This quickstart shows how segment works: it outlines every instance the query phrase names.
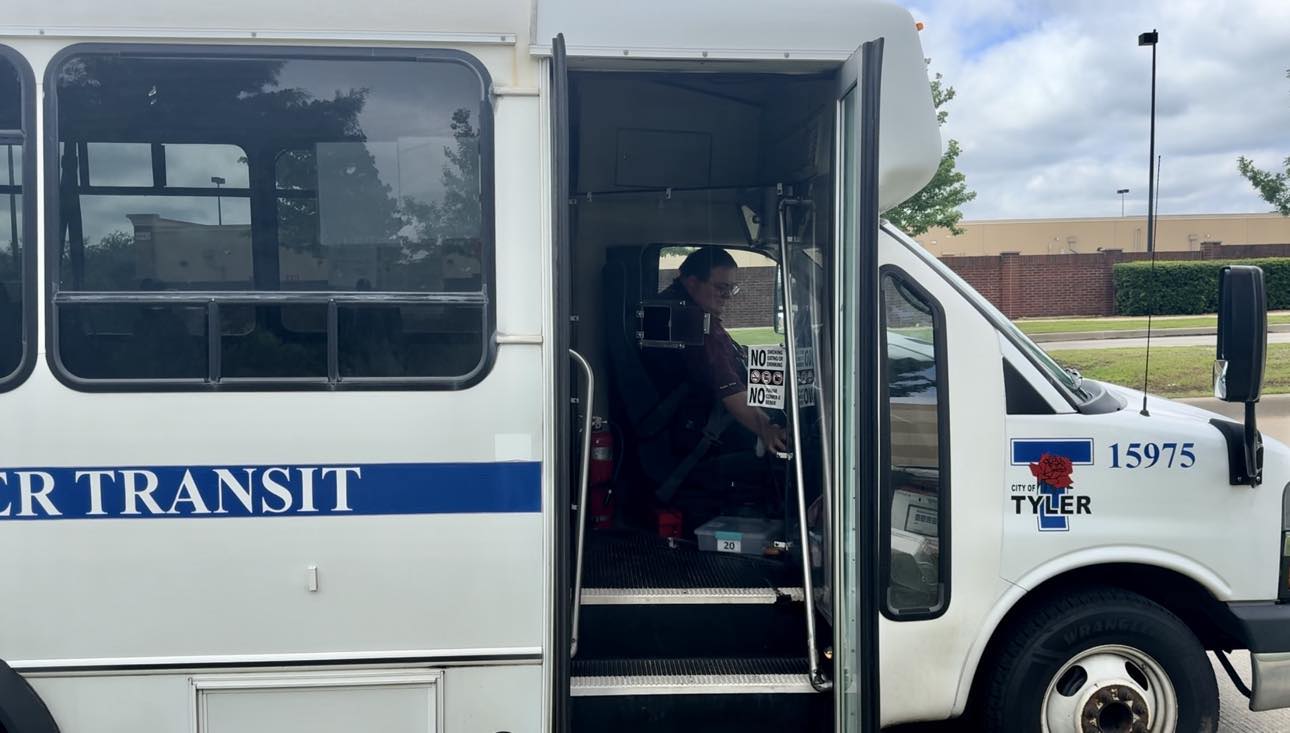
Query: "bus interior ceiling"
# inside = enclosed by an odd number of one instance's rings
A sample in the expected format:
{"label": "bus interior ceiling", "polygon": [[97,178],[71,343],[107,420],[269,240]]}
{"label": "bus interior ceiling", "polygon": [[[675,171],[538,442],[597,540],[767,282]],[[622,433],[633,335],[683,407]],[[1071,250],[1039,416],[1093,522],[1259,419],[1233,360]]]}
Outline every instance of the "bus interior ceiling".
{"label": "bus interior ceiling", "polygon": [[[777,190],[813,199],[821,223],[814,236],[830,237],[834,78],[829,73],[763,74],[574,71],[570,76],[572,293],[575,320],[571,343],[590,363],[597,377],[593,415],[610,420],[615,465],[608,491],[593,465],[591,497],[577,521],[587,522],[573,686],[575,729],[655,729],[663,721],[685,730],[702,719],[707,730],[816,729],[802,721],[830,718],[829,695],[793,694],[776,699],[765,693],[808,693],[801,557],[769,541],[796,538],[797,507],[789,463],[755,453],[752,433],[730,420],[721,435],[722,452],[741,440],[747,451],[728,473],[723,462],[706,482],[700,480],[704,462],[691,469],[677,468],[702,432],[678,430],[676,412],[664,428],[645,426],[677,390],[659,382],[649,370],[651,354],[637,342],[637,306],[667,287],[687,248],[708,245],[733,248],[742,294],[728,302],[722,321],[727,327],[759,326],[764,339],[784,339],[769,330],[776,323]],[[650,705],[622,705],[640,690],[612,687],[613,675],[644,678],[660,674],[700,675],[723,685],[704,695],[654,696]],[[727,502],[694,506],[659,496],[673,476],[683,476],[677,496],[719,485]],[[695,530],[701,521],[737,516],[744,539],[724,548],[713,546],[715,521],[700,541]],[[757,475],[739,486],[731,478],[755,464]],[[690,390],[681,400],[716,400]],[[731,319],[736,307],[760,314]],[[576,431],[570,444],[575,452],[583,445]],[[737,677],[763,686],[741,688]]]}

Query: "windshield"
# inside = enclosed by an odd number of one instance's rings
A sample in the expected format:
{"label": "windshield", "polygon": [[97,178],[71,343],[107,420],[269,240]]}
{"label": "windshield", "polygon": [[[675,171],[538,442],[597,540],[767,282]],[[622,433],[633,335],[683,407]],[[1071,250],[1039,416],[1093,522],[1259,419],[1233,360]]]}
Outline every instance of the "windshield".
{"label": "windshield", "polygon": [[994,325],[1036,365],[1046,372],[1052,381],[1078,400],[1085,401],[1092,399],[1092,395],[1082,386],[1083,379],[1076,372],[1067,370],[1037,345],[1006,316],[957,274],[904,234],[890,227],[884,227],[883,231],[890,234],[907,245],[916,254],[964,294],[968,294]]}

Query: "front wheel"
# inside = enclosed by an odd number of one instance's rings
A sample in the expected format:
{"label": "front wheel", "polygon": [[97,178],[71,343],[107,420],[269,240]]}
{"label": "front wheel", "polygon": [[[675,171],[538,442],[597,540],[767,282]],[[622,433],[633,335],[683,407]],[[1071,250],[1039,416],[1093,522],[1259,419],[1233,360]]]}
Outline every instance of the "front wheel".
{"label": "front wheel", "polygon": [[1216,681],[1206,653],[1190,629],[1165,608],[1140,595],[1116,589],[1079,591],[1031,611],[1028,617],[1010,631],[1011,636],[989,668],[984,714],[987,730],[1026,733],[1211,733],[1218,728],[1218,695]]}

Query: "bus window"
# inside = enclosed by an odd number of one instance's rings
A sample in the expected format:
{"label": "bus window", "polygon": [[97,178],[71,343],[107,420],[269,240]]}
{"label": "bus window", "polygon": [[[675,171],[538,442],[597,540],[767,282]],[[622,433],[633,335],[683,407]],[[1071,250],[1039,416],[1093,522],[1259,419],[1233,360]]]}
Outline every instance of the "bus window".
{"label": "bus window", "polygon": [[30,219],[35,213],[27,210],[30,203],[24,195],[23,181],[30,161],[26,160],[24,143],[27,132],[27,109],[30,104],[29,90],[24,82],[26,67],[19,55],[0,46],[0,195],[4,195],[0,202],[0,389],[16,385],[24,360],[24,326],[25,302],[24,273],[27,268],[24,246]]}
{"label": "bus window", "polygon": [[948,599],[947,566],[948,463],[942,318],[934,301],[902,276],[884,272],[881,282],[886,351],[885,378],[886,388],[885,449],[888,468],[883,512],[887,514],[890,538],[883,564],[887,591],[886,610],[899,619],[924,618],[941,613]]}
{"label": "bus window", "polygon": [[458,386],[482,374],[492,333],[491,151],[485,142],[492,121],[484,73],[460,54],[386,55],[231,49],[122,54],[98,48],[75,49],[51,66],[59,156],[56,206],[61,241],[52,304],[56,317],[55,364],[75,383],[104,380],[146,390],[149,380],[270,387],[287,381],[324,387],[376,381],[383,385]]}

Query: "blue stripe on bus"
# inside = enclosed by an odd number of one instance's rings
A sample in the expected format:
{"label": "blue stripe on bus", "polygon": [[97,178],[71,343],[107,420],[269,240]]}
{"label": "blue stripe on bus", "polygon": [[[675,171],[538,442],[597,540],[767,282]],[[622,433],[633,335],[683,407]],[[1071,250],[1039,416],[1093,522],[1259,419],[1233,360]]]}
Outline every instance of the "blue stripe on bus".
{"label": "blue stripe on bus", "polygon": [[384,515],[541,512],[541,464],[537,462],[484,462],[480,463],[441,463],[183,466],[75,468],[70,467],[0,469],[0,520],[99,519]]}
{"label": "blue stripe on bus", "polygon": [[1012,465],[1019,465],[1037,462],[1044,453],[1069,458],[1075,465],[1091,465],[1093,461],[1093,439],[1013,439],[1011,443]]}

